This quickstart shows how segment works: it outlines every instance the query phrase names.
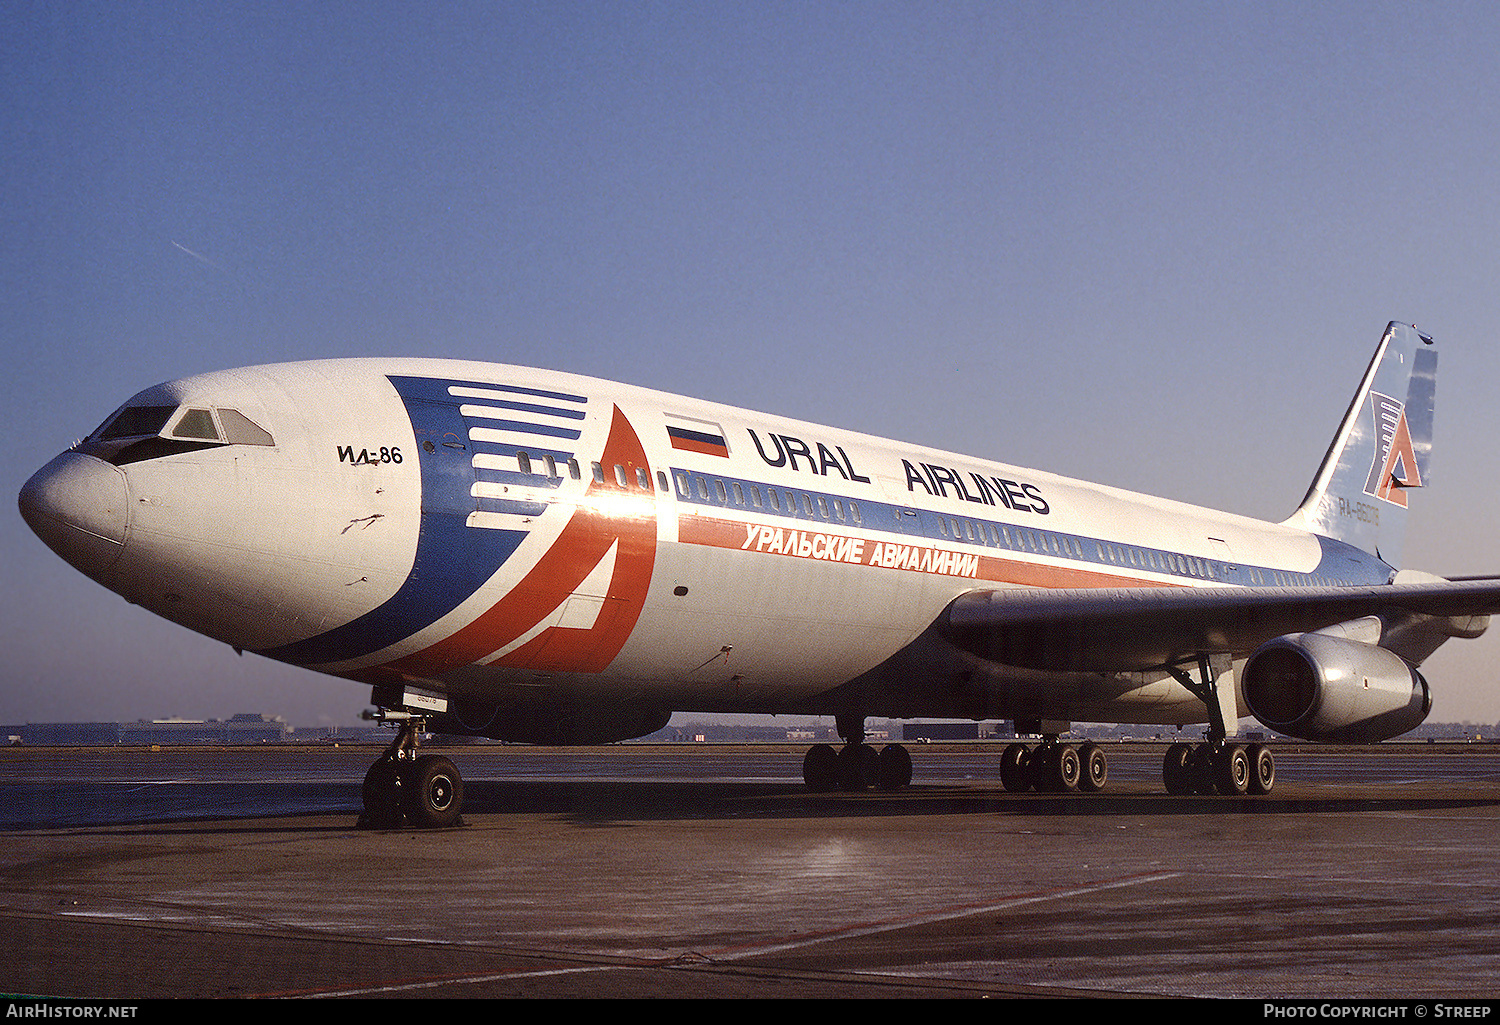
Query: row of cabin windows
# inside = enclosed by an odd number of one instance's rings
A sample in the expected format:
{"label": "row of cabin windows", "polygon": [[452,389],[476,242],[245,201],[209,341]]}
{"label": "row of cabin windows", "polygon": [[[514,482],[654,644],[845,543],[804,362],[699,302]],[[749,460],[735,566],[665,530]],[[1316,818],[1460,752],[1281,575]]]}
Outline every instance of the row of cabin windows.
{"label": "row of cabin windows", "polygon": [[833,522],[862,524],[862,517],[857,502],[766,487],[764,491],[756,484],[743,485],[735,480],[727,484],[721,479],[696,476],[690,480],[686,473],[679,471],[676,476],[679,495],[690,499],[696,490],[698,498],[703,501],[717,500],[721,504],[753,509],[768,509],[775,512],[795,515],[800,511],[803,516]]}
{"label": "row of cabin windows", "polygon": [[1320,575],[1299,574],[1249,568],[1246,572],[1252,583],[1258,586],[1278,586],[1282,587],[1313,586],[1331,587],[1340,585],[1341,581]]}
{"label": "row of cabin windows", "polygon": [[1216,578],[1212,564],[1195,557],[1165,552],[1100,543],[1096,542],[1101,558],[1118,565],[1193,576],[1205,579]]}
{"label": "row of cabin windows", "polygon": [[[562,475],[559,471],[556,459],[551,454],[544,454],[537,461],[541,463],[540,469],[534,467],[534,462],[531,456],[525,452],[518,452],[516,457],[519,471],[524,474],[539,474],[551,479],[561,479]],[[569,458],[566,462],[569,477],[574,480],[581,479],[581,468],[577,458]]]}
{"label": "row of cabin windows", "polygon": [[[767,488],[763,494],[759,485],[712,479],[696,476],[690,482],[687,473],[677,472],[678,491],[685,497],[691,497],[695,488],[700,500],[709,501],[711,494],[722,504],[797,514],[832,521],[861,524],[862,518],[857,502]],[[942,537],[1018,550],[1083,559],[1085,554],[1078,539],[1028,529],[939,516],[938,521]],[[1118,565],[1210,579],[1216,578],[1211,564],[1193,556],[1094,542],[1099,559]],[[1246,569],[1253,584],[1282,586],[1331,585],[1332,581],[1318,576]],[[537,471],[528,452],[516,454],[521,473],[538,472],[552,479],[562,479],[555,457],[546,453],[539,458],[543,468]],[[643,467],[635,467],[633,485],[640,490],[651,490],[650,473]],[[633,486],[630,475],[622,464],[612,466],[616,483],[623,488]],[[579,480],[582,474],[578,460],[570,457],[565,463],[570,479]],[[594,482],[603,484],[607,478],[603,464],[594,461],[591,466]],[[657,487],[664,493],[670,488],[666,472],[657,471]]]}
{"label": "row of cabin windows", "polygon": [[[526,452],[517,452],[518,471],[525,474],[539,474],[554,480],[563,478],[556,460],[551,454],[544,454],[535,460]],[[634,467],[634,480],[622,464],[614,464],[613,475],[617,484],[624,489],[633,486],[641,490],[652,490],[650,473],[643,467]],[[581,480],[581,466],[576,458],[568,458],[565,464],[570,479]],[[596,461],[591,464],[592,477],[595,483],[606,483],[606,471],[603,465]],[[657,477],[659,489],[664,492],[668,490],[669,484],[665,473],[658,470]]]}
{"label": "row of cabin windows", "polygon": [[946,538],[1019,550],[1083,559],[1083,548],[1075,539],[1050,533],[1003,525],[938,516],[939,533]]}
{"label": "row of cabin windows", "polygon": [[[1016,550],[1080,559],[1085,558],[1083,546],[1078,539],[1046,532],[939,516],[938,520],[941,536]],[[1095,541],[1097,558],[1117,565],[1212,579],[1215,575],[1210,563],[1192,556],[1107,544]]]}

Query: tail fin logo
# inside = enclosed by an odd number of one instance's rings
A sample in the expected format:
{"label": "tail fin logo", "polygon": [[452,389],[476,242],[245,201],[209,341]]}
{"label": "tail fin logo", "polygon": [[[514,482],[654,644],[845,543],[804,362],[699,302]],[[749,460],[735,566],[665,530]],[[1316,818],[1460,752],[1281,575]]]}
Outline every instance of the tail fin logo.
{"label": "tail fin logo", "polygon": [[1364,489],[1365,494],[1404,508],[1408,505],[1406,489],[1422,486],[1421,475],[1403,403],[1383,394],[1372,392],[1371,397],[1376,433],[1376,450]]}

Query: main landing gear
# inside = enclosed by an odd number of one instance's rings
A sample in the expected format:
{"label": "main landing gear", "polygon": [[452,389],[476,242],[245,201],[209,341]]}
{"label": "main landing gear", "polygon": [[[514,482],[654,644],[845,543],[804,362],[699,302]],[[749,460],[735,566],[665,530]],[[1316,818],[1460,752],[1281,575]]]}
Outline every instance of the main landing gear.
{"label": "main landing gear", "polygon": [[1103,789],[1108,779],[1108,763],[1104,750],[1090,741],[1080,745],[1059,743],[1057,736],[1050,736],[1034,749],[1023,743],[1009,744],[1001,756],[1001,783],[1009,793],[1033,790],[1039,792],[1062,793],[1079,791],[1093,793]]}
{"label": "main landing gear", "polygon": [[425,729],[425,721],[414,713],[381,709],[375,715],[376,720],[397,723],[398,735],[382,756],[367,772],[363,785],[363,812],[358,823],[361,828],[398,829],[408,825],[426,828],[452,827],[460,824],[464,789],[462,780],[454,764],[442,755],[418,755],[418,737]]}
{"label": "main landing gear", "polygon": [[891,791],[909,786],[912,776],[912,763],[908,751],[900,744],[888,744],[877,750],[864,742],[863,717],[835,716],[836,729],[846,743],[839,750],[829,744],[818,744],[808,751],[803,761],[803,779],[808,788],[816,792],[826,792],[840,789],[852,791],[874,788]]}
{"label": "main landing gear", "polygon": [[1274,758],[1269,748],[1260,744],[1229,743],[1221,738],[1217,743],[1210,741],[1198,744],[1176,743],[1169,747],[1163,762],[1163,781],[1168,794],[1219,794],[1232,796],[1269,794],[1274,786],[1275,774]]}
{"label": "main landing gear", "polygon": [[[1163,762],[1163,782],[1168,794],[1266,795],[1273,790],[1275,779],[1274,758],[1269,748],[1261,744],[1246,744],[1228,741],[1226,710],[1234,707],[1231,665],[1225,655],[1216,669],[1209,654],[1200,653],[1197,658],[1199,677],[1196,681],[1181,667],[1168,667],[1168,673],[1203,702],[1208,710],[1209,724],[1205,742],[1197,744],[1175,743],[1169,747]],[[1220,681],[1229,680],[1227,691],[1220,691]]]}
{"label": "main landing gear", "polygon": [[816,792],[827,792],[841,789],[852,791],[874,788],[891,791],[908,786],[912,777],[912,765],[909,753],[901,744],[886,745],[878,750],[863,742],[846,744],[842,749],[826,744],[816,745],[807,752],[803,764],[803,779],[808,788]]}

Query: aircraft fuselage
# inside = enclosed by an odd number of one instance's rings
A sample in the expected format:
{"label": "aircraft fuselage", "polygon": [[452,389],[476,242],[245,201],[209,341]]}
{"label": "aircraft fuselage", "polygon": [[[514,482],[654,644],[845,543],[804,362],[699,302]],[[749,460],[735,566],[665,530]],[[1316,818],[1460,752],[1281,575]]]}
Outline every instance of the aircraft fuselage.
{"label": "aircraft fuselage", "polygon": [[[560,714],[620,722],[628,735],[677,710],[791,711],[1180,723],[1204,720],[1204,704],[1164,672],[1056,673],[981,664],[931,635],[931,625],[954,597],[977,588],[1170,588],[1388,583],[1392,567],[1356,548],[1309,533],[1025,469],[574,375],[479,363],[412,359],[311,361],[205,374],[150,388],[30,483],[37,532],[73,563],[134,603],[238,648],[370,684],[412,683],[448,695],[476,729],[515,719],[517,739],[546,739],[538,721]],[[64,495],[87,495],[88,515],[64,507]]]}

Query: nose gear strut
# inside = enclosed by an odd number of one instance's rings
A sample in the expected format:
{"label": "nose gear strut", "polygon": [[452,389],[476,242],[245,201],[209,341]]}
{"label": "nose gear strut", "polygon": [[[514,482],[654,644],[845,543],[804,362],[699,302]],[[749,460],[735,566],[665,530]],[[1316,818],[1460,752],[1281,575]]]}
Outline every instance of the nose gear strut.
{"label": "nose gear strut", "polygon": [[419,737],[426,729],[426,720],[420,713],[379,706],[371,718],[383,724],[393,724],[398,735],[366,774],[362,787],[363,811],[358,822],[359,828],[398,829],[408,825],[425,828],[442,828],[462,825],[463,782],[455,765],[443,755],[419,755]]}

